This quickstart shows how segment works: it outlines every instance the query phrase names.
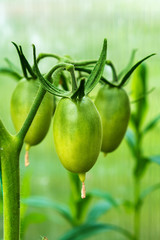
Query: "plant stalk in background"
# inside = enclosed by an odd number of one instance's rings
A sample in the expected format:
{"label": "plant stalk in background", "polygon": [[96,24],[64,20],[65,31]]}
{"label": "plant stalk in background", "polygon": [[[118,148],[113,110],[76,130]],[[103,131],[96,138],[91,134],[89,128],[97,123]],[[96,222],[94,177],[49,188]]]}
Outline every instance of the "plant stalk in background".
{"label": "plant stalk in background", "polygon": [[148,132],[157,124],[160,119],[160,115],[157,116],[150,122],[145,126],[144,121],[147,115],[148,111],[148,100],[147,79],[147,67],[143,62],[138,68],[135,72],[132,79],[132,83],[131,87],[132,89],[131,93],[134,104],[133,107],[134,108],[131,115],[131,121],[132,131],[130,128],[127,132],[126,137],[127,142],[135,161],[135,165],[133,174],[134,188],[134,202],[130,204],[133,208],[134,214],[134,235],[136,240],[140,240],[141,222],[141,212],[145,197],[160,187],[160,184],[156,184],[144,190],[141,190],[141,182],[143,177],[151,162],[155,162],[160,165],[160,156],[145,156],[143,152],[143,139]]}

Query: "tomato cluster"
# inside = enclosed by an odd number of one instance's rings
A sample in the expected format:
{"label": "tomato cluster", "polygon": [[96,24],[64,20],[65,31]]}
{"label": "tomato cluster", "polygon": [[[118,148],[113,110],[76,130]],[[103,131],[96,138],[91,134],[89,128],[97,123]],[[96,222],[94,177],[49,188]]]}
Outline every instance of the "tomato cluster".
{"label": "tomato cluster", "polygon": [[[82,183],[82,198],[85,198],[85,189],[84,185],[85,175],[94,165],[100,152],[109,153],[115,150],[120,144],[125,134],[128,125],[130,114],[130,104],[128,96],[122,86],[138,65],[150,56],[143,59],[136,64],[129,71],[120,82],[109,82],[102,76],[104,67],[107,62],[106,59],[107,41],[104,40],[103,48],[98,61],[82,62],[75,62],[70,59],[63,58],[46,75],[42,75],[38,67],[35,50],[35,46],[33,49],[34,59],[34,66],[32,69],[24,56],[21,48],[16,47],[21,61],[24,77],[17,85],[13,93],[11,101],[11,115],[16,131],[20,131],[27,118],[36,98],[40,84],[47,91],[25,137],[24,141],[27,145],[26,149],[41,142],[47,134],[53,114],[55,108],[54,95],[61,97],[57,105],[54,116],[53,125],[53,131],[55,147],[60,160],[64,167],[70,171],[78,174]],[[97,83],[102,83],[94,102],[90,99],[89,94]],[[70,78],[67,78],[62,75],[64,70],[70,72]],[[66,88],[62,89],[63,86],[69,86],[71,82],[71,90]],[[87,66],[96,62],[94,67],[87,68]],[[27,74],[27,70],[31,74],[29,78]],[[27,159],[25,164],[28,165]]]}

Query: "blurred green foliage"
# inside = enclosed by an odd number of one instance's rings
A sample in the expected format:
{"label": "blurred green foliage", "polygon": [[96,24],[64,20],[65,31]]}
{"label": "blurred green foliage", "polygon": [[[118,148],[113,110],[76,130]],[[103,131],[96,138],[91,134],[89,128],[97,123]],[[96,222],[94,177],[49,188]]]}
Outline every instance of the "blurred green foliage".
{"label": "blurred green foliage", "polygon": [[[136,59],[139,59],[153,52],[159,53],[159,25],[160,17],[158,5],[160,4],[155,0],[151,1],[128,1],[122,0],[118,1],[114,0],[109,2],[102,0],[98,1],[94,0],[82,1],[48,0],[30,1],[26,0],[20,1],[2,0],[0,4],[0,25],[1,29],[0,58],[1,68],[5,65],[4,58],[6,57],[15,62],[15,66],[20,66],[11,42],[14,41],[22,45],[30,57],[31,55],[31,46],[32,42],[36,45],[38,52],[54,52],[61,55],[68,54],[78,59],[97,58],[103,37],[108,37],[108,59],[111,59],[116,65],[118,72],[126,66],[132,50],[137,48]],[[30,159],[31,165],[25,170],[24,163],[24,149],[21,154],[21,177],[22,181],[21,192],[21,197],[26,198],[27,194],[33,196],[44,196],[48,199],[52,199],[56,203],[62,203],[69,206],[70,192],[71,191],[67,172],[62,167],[55,152],[51,127],[46,139],[39,145],[30,151]],[[109,154],[106,158],[101,154],[95,166],[88,175],[86,183],[88,192],[94,189],[98,189],[104,192],[108,192],[117,199],[133,199],[133,192],[132,194],[133,183],[131,177],[134,165],[132,156],[127,147],[124,140],[120,147],[113,154]],[[43,212],[32,206],[27,208],[22,204],[23,213],[26,218],[24,226],[26,226],[26,233],[25,238],[30,240],[41,239],[41,235],[46,236],[50,239],[57,239],[70,229],[70,225],[52,208],[43,208]],[[160,217],[159,210],[160,194],[158,190],[151,195],[147,197],[141,213],[142,221],[141,226],[143,239],[148,240],[152,239],[158,240],[160,235],[159,225]],[[149,67],[148,80],[149,89],[155,87],[154,91],[148,95],[148,103],[150,112],[146,117],[145,122],[148,122],[156,117],[159,112],[160,83],[159,79],[160,73],[159,67],[160,57],[158,55],[148,62]],[[1,73],[0,78],[0,116],[9,130],[14,131],[10,116],[10,98],[13,90],[16,85],[16,80]],[[114,208],[99,218],[101,221],[115,224],[132,231],[132,225],[133,221],[131,211],[125,212],[121,206],[118,210]],[[144,137],[143,149],[147,155],[159,155],[159,148],[160,124]],[[143,178],[141,185],[143,190],[155,183],[160,181],[160,169],[156,164],[152,164],[149,170]],[[118,234],[110,232],[103,233],[89,239],[96,240],[96,239],[103,240],[107,236],[110,240],[114,239],[121,240],[126,239]],[[47,69],[53,64],[54,60],[47,60],[49,61],[40,67],[43,69]],[[0,196],[0,213],[2,213],[2,199]],[[44,223],[34,224],[37,219],[37,215],[39,220]],[[32,224],[28,224],[27,219],[33,219]],[[0,238],[2,234],[2,223],[0,225]],[[130,84],[126,88],[130,95]],[[104,73],[110,78],[109,71]],[[94,205],[96,200],[92,200],[91,204]],[[2,222],[2,215],[0,215],[0,223]]]}

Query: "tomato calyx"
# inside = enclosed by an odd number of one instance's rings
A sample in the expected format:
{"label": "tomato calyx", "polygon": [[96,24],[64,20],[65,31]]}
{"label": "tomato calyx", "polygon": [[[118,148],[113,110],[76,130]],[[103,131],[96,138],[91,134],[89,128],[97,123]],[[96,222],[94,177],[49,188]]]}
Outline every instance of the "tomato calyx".
{"label": "tomato calyx", "polygon": [[118,86],[120,87],[124,86],[131,75],[140,64],[149,58],[155,55],[155,53],[151,54],[142,59],[135,64],[125,75],[120,82]]}
{"label": "tomato calyx", "polygon": [[[109,86],[114,87],[120,88],[124,86],[127,82],[129,78],[138,66],[143,62],[149,58],[155,55],[155,53],[151,54],[140,60],[134,65],[130,68],[128,67],[130,66],[134,58],[136,50],[133,50],[130,61],[128,65],[123,71],[118,74],[117,75],[116,70],[114,65],[110,60],[106,60],[106,65],[110,66],[112,70],[112,73],[113,77],[112,81],[107,80],[103,75],[102,75],[100,79],[100,83],[104,84],[108,84]],[[75,70],[77,71],[86,73],[91,74],[92,70],[92,68],[89,68],[89,65],[95,62],[95,60],[91,61],[82,62],[76,63],[75,61]],[[121,80],[119,79],[122,78]],[[129,68],[129,71],[128,69]]]}
{"label": "tomato calyx", "polygon": [[77,88],[75,92],[71,97],[73,100],[77,100],[77,99],[81,100],[85,95],[85,80],[87,79],[83,78],[81,80],[80,78],[80,83],[78,88]]}
{"label": "tomato calyx", "polygon": [[[104,41],[103,46],[99,59],[91,72],[86,82],[84,84],[84,81],[80,81],[79,87],[75,76],[75,68],[74,64],[68,63],[60,63],[56,65],[50,70],[48,74],[47,74],[43,77],[38,67],[37,61],[36,58],[36,50],[34,44],[33,47],[33,51],[34,61],[35,71],[40,81],[45,89],[46,90],[52,94],[53,94],[60,97],[75,97],[77,93],[79,94],[80,92],[80,97],[86,95],[88,95],[100,80],[102,76],[106,60],[107,42],[105,38]],[[53,78],[53,82],[54,84],[54,80],[53,76],[52,75],[57,69],[61,68],[60,71],[62,71],[66,70],[70,72],[72,83],[72,90],[70,91],[63,90],[54,85],[49,82],[49,78]]]}
{"label": "tomato calyx", "polygon": [[[23,72],[23,76],[28,80],[33,79],[37,79],[37,76],[29,63],[26,58],[24,54],[23,55],[22,47],[17,45],[16,43],[12,42],[16,49],[20,60],[21,66]],[[27,75],[29,74],[30,76]]]}

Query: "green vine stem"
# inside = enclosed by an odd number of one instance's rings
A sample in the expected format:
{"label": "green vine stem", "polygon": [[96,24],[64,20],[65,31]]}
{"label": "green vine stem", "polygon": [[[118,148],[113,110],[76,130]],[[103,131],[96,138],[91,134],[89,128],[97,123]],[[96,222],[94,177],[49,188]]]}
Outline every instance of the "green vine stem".
{"label": "green vine stem", "polygon": [[87,211],[89,206],[90,201],[90,197],[88,194],[87,198],[83,199],[81,197],[79,193],[80,193],[81,187],[81,183],[77,174],[71,173],[69,172],[68,174],[70,181],[71,194],[70,197],[70,206],[72,214],[73,219],[72,220],[72,225],[74,226],[78,226],[84,223]]}
{"label": "green vine stem", "polygon": [[54,58],[58,60],[62,59],[61,58],[61,57],[55,54],[44,53],[40,53],[37,58],[37,63],[39,63],[41,59],[42,60],[44,58],[49,57]]}
{"label": "green vine stem", "polygon": [[139,240],[140,234],[140,217],[141,209],[141,205],[139,205],[140,195],[140,179],[137,177],[135,177],[134,180],[134,193],[135,201],[134,216],[134,235],[136,240]]}
{"label": "green vine stem", "polygon": [[37,111],[39,106],[40,106],[41,102],[42,101],[44,96],[46,92],[46,90],[42,87],[41,83],[40,86],[36,96],[35,101],[34,101],[31,109],[21,129],[17,134],[17,137],[21,139],[23,141],[24,138],[32,122]]}
{"label": "green vine stem", "polygon": [[19,157],[20,153],[23,143],[24,138],[29,128],[31,123],[46,92],[40,84],[40,86],[37,95],[34,101],[30,111],[26,120],[20,131],[14,136],[10,135],[0,120],[0,137],[1,159],[1,163],[2,179],[3,189],[4,221],[4,235],[3,240],[19,240],[20,232],[20,193],[19,170]]}
{"label": "green vine stem", "polygon": [[22,142],[16,137],[10,135],[6,130],[4,126],[0,120],[0,134],[1,162],[2,179],[3,189],[3,200],[4,222],[4,235],[3,239],[6,240],[18,240],[19,238],[19,223],[20,225],[19,218],[20,200],[19,179],[19,156],[20,150],[22,146]]}

